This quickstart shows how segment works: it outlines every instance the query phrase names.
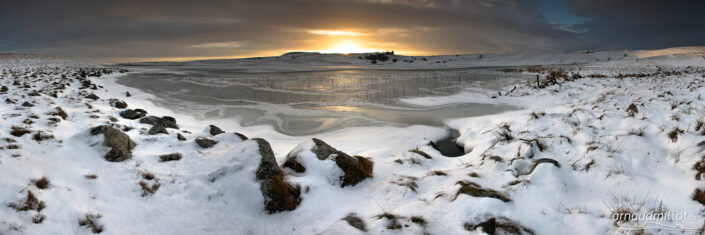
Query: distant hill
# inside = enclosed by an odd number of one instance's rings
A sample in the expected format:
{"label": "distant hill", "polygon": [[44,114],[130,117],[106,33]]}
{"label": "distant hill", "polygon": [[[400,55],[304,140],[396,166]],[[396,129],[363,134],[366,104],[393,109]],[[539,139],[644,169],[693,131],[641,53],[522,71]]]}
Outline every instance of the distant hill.
{"label": "distant hill", "polygon": [[171,65],[188,66],[225,66],[234,68],[243,67],[285,67],[289,69],[311,69],[311,67],[342,68],[385,69],[417,69],[440,68],[462,68],[473,67],[506,66],[547,65],[558,64],[586,64],[610,62],[623,62],[627,63],[661,56],[702,57],[705,53],[705,47],[679,47],[656,50],[646,50],[584,51],[562,52],[530,52],[487,54],[439,55],[433,56],[408,56],[393,54],[384,54],[384,58],[376,57],[376,53],[330,54],[314,52],[290,52],[279,56],[231,59],[204,60],[181,62],[149,62],[122,64],[123,65],[137,65],[141,66],[158,65],[167,66]]}

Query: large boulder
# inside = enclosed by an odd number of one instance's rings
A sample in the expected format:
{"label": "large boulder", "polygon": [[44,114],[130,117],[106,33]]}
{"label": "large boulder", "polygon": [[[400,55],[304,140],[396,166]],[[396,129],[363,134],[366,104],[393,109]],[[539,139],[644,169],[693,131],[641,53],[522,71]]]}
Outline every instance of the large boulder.
{"label": "large boulder", "polygon": [[120,162],[125,160],[131,158],[131,151],[136,145],[125,133],[108,125],[103,125],[95,127],[90,130],[91,135],[97,135],[102,134],[104,137],[103,145],[111,148],[110,150],[104,157],[107,161],[116,162]]}
{"label": "large boulder", "polygon": [[264,198],[265,209],[269,214],[287,210],[293,210],[298,206],[301,201],[300,194],[300,187],[298,186],[294,187],[284,180],[284,173],[279,167],[277,163],[271,147],[268,142],[263,139],[256,138],[251,140],[253,140],[257,142],[261,157],[259,165],[256,172],[256,178],[260,184],[260,190]]}
{"label": "large boulder", "polygon": [[305,161],[302,159],[312,155],[317,159],[321,161],[333,161],[338,168],[344,173],[338,176],[341,187],[349,186],[353,186],[367,178],[373,178],[373,162],[367,158],[360,156],[351,156],[343,152],[338,150],[319,139],[313,137],[312,144],[309,151],[298,148],[288,154],[283,166],[283,167],[291,169],[296,172],[301,173],[306,171]]}

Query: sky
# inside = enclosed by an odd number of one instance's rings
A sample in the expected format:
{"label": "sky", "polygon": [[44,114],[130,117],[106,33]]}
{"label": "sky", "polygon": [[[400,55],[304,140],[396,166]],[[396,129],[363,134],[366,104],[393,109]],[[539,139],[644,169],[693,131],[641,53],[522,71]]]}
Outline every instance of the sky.
{"label": "sky", "polygon": [[527,51],[621,50],[630,49],[656,49],[680,46],[701,46],[705,44],[705,3],[701,0],[437,0],[209,0],[205,1],[169,0],[129,0],[113,1],[91,0],[22,0],[0,0],[0,52],[40,53],[105,62],[180,60],[274,56],[293,51],[314,51],[326,53],[346,53],[393,50],[398,54],[417,55],[518,52]]}

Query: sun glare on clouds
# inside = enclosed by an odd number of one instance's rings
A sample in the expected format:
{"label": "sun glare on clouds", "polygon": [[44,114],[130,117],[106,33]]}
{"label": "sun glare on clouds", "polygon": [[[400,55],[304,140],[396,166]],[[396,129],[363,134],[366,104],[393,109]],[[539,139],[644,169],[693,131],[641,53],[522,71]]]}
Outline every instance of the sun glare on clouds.
{"label": "sun glare on clouds", "polygon": [[362,36],[366,34],[364,34],[359,32],[340,30],[309,30],[308,32],[312,34],[320,35],[335,36]]}
{"label": "sun glare on clouds", "polygon": [[329,49],[320,51],[322,53],[340,53],[344,54],[353,53],[361,53],[372,52],[381,51],[377,49],[365,48],[361,47],[357,44],[353,42],[349,41],[344,41],[346,42],[341,42],[337,44],[333,47]]}

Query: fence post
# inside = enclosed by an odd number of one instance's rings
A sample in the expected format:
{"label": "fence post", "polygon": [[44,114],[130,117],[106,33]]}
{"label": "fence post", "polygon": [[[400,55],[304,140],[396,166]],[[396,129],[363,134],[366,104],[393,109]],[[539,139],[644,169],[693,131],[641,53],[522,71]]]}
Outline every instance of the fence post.
{"label": "fence post", "polygon": [[537,88],[541,87],[540,86],[539,79],[539,75],[537,74],[536,76]]}

